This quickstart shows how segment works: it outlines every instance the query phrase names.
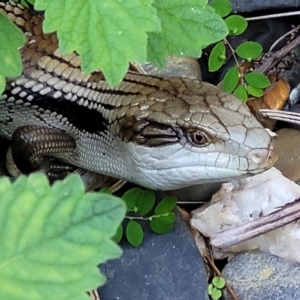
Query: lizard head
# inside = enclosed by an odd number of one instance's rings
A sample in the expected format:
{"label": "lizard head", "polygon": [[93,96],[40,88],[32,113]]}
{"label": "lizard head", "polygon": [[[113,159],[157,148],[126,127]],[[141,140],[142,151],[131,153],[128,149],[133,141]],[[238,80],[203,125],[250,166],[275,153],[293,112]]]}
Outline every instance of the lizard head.
{"label": "lizard head", "polygon": [[[274,134],[262,127],[243,102],[233,95],[221,91],[212,85],[194,80],[184,80],[184,88],[178,89],[173,93],[157,90],[147,95],[144,101],[139,102],[139,109],[130,114],[130,107],[128,111],[129,115],[121,120],[122,126],[122,136],[125,152],[130,166],[129,180],[153,189],[166,190],[171,190],[202,183],[226,181],[231,179],[259,173],[271,167],[277,161],[277,156],[274,152],[272,142]],[[169,80],[176,88],[176,82],[183,79],[174,78]]]}

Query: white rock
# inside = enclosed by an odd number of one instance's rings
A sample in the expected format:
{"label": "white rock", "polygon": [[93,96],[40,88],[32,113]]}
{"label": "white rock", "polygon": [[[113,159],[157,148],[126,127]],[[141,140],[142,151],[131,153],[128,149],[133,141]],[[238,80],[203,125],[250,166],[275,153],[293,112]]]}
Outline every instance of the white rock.
{"label": "white rock", "polygon": [[[205,236],[210,237],[217,233],[240,225],[271,213],[287,203],[293,202],[300,197],[300,186],[299,186],[285,177],[276,168],[271,168],[270,170],[255,176],[223,184],[221,190],[213,196],[211,203],[207,204],[192,212],[191,225]],[[215,258],[223,258],[239,252],[243,252],[251,250],[258,250],[285,258],[292,261],[300,262],[300,220],[289,224],[227,249],[224,251],[214,251]]]}

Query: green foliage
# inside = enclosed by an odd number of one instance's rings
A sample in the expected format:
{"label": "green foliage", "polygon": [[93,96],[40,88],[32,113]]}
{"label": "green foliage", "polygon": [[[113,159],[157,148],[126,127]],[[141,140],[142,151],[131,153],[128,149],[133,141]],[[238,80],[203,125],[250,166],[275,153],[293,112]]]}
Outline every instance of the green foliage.
{"label": "green foliage", "polygon": [[9,299],[13,300],[30,299],[34,300],[43,299],[83,299],[89,299],[85,292],[105,283],[105,279],[96,266],[110,259],[121,256],[121,250],[111,239],[124,216],[126,210],[123,201],[111,195],[96,193],[85,193],[83,183],[78,175],[71,175],[62,181],[57,181],[51,188],[45,175],[36,173],[27,177],[21,176],[13,184],[5,177],[0,178],[0,230],[1,234],[0,245],[0,278],[1,284],[0,299]]}
{"label": "green foliage", "polygon": [[129,62],[134,60],[145,62],[147,57],[147,32],[162,30],[154,8],[151,4],[153,0],[141,0],[122,1],[114,0],[106,1],[90,0],[92,1],[79,0],[75,1],[71,0],[35,0],[35,9],[40,10],[45,10],[45,21],[42,27],[46,33],[57,31],[61,50],[65,54],[75,51],[81,55],[82,59],[82,70],[87,73],[92,72],[97,69],[101,69],[110,85],[115,85],[119,83],[127,70]]}
{"label": "green foliage", "polygon": [[235,66],[234,66],[230,68],[225,75],[223,80],[222,85],[223,90],[230,93],[231,92],[235,89],[238,83],[239,79],[239,71],[237,67]]}
{"label": "green foliage", "polygon": [[250,41],[249,42],[245,42],[240,45],[236,48],[236,52],[240,57],[249,61],[250,61],[257,58],[261,55],[263,50],[262,46],[258,43]]}
{"label": "green foliage", "polygon": [[214,46],[209,57],[208,65],[209,67],[210,72],[214,72],[220,69],[224,63],[226,58],[226,49],[224,44],[225,43],[221,41]]}
{"label": "green foliage", "polygon": [[225,21],[228,27],[230,36],[231,35],[239,35],[243,33],[246,29],[248,24],[246,20],[242,16],[238,15],[234,15],[225,19]]}
{"label": "green foliage", "polygon": [[159,203],[155,209],[155,214],[158,215],[162,215],[167,214],[171,211],[176,207],[176,201],[177,201],[175,197],[173,196],[168,196],[161,201]]}
{"label": "green foliage", "polygon": [[[173,224],[177,218],[172,210],[176,207],[176,198],[171,196],[165,198],[160,201],[155,208],[155,196],[153,191],[149,190],[143,190],[140,188],[134,188],[124,193],[122,197],[126,204],[128,213],[126,217],[130,221],[126,224],[125,220],[125,231],[127,240],[132,246],[136,247],[140,246],[143,240],[144,236],[143,228],[139,222],[148,222],[151,229],[158,234],[167,234],[173,230]],[[114,238],[114,241],[119,242],[123,236],[123,227],[120,225]],[[150,212],[154,210],[152,214]]]}
{"label": "green foliage", "polygon": [[0,96],[2,94],[5,89],[5,83],[6,85],[5,77],[2,75],[0,75]]}
{"label": "green foliage", "polygon": [[25,37],[21,30],[14,25],[13,23],[0,13],[0,66],[0,96],[4,90],[5,86],[5,77],[15,77],[20,75],[22,71],[22,63],[21,56],[18,50],[25,42]]}
{"label": "green foliage", "polygon": [[217,300],[221,298],[222,296],[222,290],[225,286],[225,281],[222,277],[216,276],[212,279],[212,283],[208,285],[208,293],[210,296],[212,300]]}
{"label": "green foliage", "polygon": [[223,17],[227,16],[232,10],[232,5],[230,1],[226,0],[212,0],[209,5],[214,8],[216,13]]}
{"label": "green foliage", "polygon": [[247,90],[248,94],[249,94],[255,97],[260,97],[264,95],[262,94],[264,94],[262,89],[251,86],[247,86]]}
{"label": "green foliage", "polygon": [[246,89],[243,85],[239,84],[234,91],[233,94],[243,101],[244,102],[246,102],[248,98],[248,94]]}
{"label": "green foliage", "polygon": [[248,84],[254,86],[252,87],[260,88],[264,88],[268,87],[271,83],[269,79],[264,75],[261,73],[257,72],[253,72],[245,75],[245,79]]}
{"label": "green foliage", "polygon": [[[114,87],[121,81],[128,68],[129,62],[135,61],[140,62],[150,61],[160,67],[165,66],[166,55],[182,55],[194,57],[199,57],[203,47],[220,40],[226,36],[228,32],[226,25],[222,18],[203,0],[129,0],[125,1],[117,0],[103,1],[93,0],[89,1],[81,0],[76,1],[70,0],[31,0],[36,10],[45,10],[45,21],[43,26],[46,33],[57,30],[61,51],[66,54],[75,51],[81,55],[82,61],[82,68],[84,72],[92,72],[98,69],[102,70],[109,84]],[[4,45],[11,52],[16,50],[11,43],[4,43],[0,41],[0,45]],[[6,41],[7,35],[3,35],[1,29],[8,26],[0,21],[0,37]],[[0,46],[0,57],[6,56]],[[20,64],[20,56],[16,60]],[[0,77],[5,75],[0,73]]]}
{"label": "green foliage", "polygon": [[[229,47],[236,61],[236,65],[228,70],[224,76],[221,86],[224,91],[232,93],[246,103],[249,94],[258,98],[264,94],[263,89],[268,87],[270,83],[269,79],[263,74],[258,72],[254,72],[249,68],[246,73],[240,71],[240,65],[237,61],[236,55],[249,62],[260,57],[263,51],[262,46],[258,43],[250,41],[239,44],[235,51],[231,46]],[[226,40],[216,43],[211,52],[209,58],[209,71],[212,72],[218,71],[226,61],[226,49],[225,45],[230,43]],[[245,31],[248,25],[246,20],[242,16],[236,15],[232,15],[225,19],[230,35],[239,35]],[[216,8],[216,12],[220,12],[220,16],[225,16],[229,13],[228,8],[232,5],[228,0],[215,0],[210,4]],[[224,12],[221,8],[225,7]]]}
{"label": "green foliage", "polygon": [[126,228],[126,236],[128,241],[132,246],[136,247],[140,246],[143,240],[143,230],[141,226],[137,221],[131,220],[130,220],[127,225]]}
{"label": "green foliage", "polygon": [[197,57],[201,56],[201,50],[203,47],[220,40],[227,35],[228,31],[224,22],[220,16],[216,14],[212,8],[206,5],[206,1],[202,0],[156,0],[153,4],[157,10],[157,14],[161,22],[161,32],[149,32],[148,51],[148,60],[152,62],[157,66],[161,67],[165,67],[165,59],[167,55],[171,55]]}

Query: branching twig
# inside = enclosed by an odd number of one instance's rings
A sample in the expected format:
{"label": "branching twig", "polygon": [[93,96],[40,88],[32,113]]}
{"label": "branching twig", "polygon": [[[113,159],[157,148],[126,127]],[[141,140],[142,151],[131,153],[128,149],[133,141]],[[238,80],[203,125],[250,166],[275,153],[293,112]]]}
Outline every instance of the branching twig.
{"label": "branching twig", "polygon": [[299,36],[287,45],[277,52],[272,55],[268,58],[267,58],[265,62],[256,69],[256,71],[264,73],[269,70],[275,65],[292,50],[297,47],[300,43],[300,36]]}
{"label": "branching twig", "polygon": [[296,32],[300,29],[300,25],[298,25],[298,26],[294,28],[288,32],[286,33],[278,39],[273,43],[269,50],[269,53],[275,48],[278,43],[282,41],[285,37],[292,34]]}

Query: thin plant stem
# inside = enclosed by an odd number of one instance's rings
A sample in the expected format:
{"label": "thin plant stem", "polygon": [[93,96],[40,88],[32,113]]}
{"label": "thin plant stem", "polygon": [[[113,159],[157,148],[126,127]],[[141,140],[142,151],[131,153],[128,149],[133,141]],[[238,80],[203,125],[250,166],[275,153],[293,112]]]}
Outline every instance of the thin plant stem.
{"label": "thin plant stem", "polygon": [[272,14],[261,16],[245,18],[248,21],[262,20],[266,19],[275,18],[286,17],[300,15],[300,11],[296,11],[294,12],[280,13]]}
{"label": "thin plant stem", "polygon": [[298,25],[298,26],[294,28],[288,32],[286,33],[274,42],[270,48],[268,52],[270,53],[276,46],[279,42],[283,40],[286,36],[290,35],[298,31],[299,31],[300,27],[300,25]]}

